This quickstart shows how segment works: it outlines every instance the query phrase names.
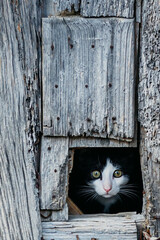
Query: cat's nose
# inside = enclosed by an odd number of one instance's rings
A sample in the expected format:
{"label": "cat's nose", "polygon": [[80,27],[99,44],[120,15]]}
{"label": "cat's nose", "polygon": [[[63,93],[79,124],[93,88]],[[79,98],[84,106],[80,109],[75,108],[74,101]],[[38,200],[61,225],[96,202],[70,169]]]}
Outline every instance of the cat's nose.
{"label": "cat's nose", "polygon": [[107,194],[112,188],[113,187],[106,188],[104,186],[104,190],[106,191]]}

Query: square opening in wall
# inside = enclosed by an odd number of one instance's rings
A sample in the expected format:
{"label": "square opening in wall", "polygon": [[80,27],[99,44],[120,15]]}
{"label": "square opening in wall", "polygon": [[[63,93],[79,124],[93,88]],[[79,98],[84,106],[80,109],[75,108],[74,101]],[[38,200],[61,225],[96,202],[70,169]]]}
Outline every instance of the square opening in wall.
{"label": "square opening in wall", "polygon": [[139,153],[137,149],[133,148],[113,148],[103,149],[97,148],[95,149],[88,148],[84,149],[76,149],[74,152],[73,168],[69,178],[69,208],[70,214],[84,214],[107,213],[132,212],[130,211],[141,213],[142,209],[142,194],[143,188],[141,172],[140,161]]}

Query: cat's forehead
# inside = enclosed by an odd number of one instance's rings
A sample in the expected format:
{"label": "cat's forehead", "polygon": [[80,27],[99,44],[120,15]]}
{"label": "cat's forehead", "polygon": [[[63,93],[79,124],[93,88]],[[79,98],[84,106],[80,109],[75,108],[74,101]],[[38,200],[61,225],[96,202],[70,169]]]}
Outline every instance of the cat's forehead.
{"label": "cat's forehead", "polygon": [[106,157],[105,165],[111,165],[115,167],[120,167],[121,166],[119,162],[118,164],[118,161],[114,161],[116,160],[111,158],[111,157]]}

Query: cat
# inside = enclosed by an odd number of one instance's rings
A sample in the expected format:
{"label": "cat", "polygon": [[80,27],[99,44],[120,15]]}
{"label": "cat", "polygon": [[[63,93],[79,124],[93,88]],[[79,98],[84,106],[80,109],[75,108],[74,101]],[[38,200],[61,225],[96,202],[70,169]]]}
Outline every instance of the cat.
{"label": "cat", "polygon": [[122,212],[135,211],[140,214],[142,210],[142,189],[143,191],[141,172],[139,160],[139,156],[137,150],[124,148],[122,149],[107,149],[109,150],[91,149],[75,150],[74,163],[72,171],[70,175],[69,186],[69,196],[72,200],[79,208],[82,212],[86,214],[97,213],[115,213]]}

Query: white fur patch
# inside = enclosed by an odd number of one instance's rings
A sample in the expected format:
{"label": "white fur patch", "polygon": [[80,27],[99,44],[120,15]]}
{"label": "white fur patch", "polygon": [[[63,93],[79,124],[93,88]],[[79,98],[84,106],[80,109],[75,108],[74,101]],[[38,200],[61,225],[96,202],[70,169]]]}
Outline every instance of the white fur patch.
{"label": "white fur patch", "polygon": [[[104,169],[103,170],[102,175],[102,179],[93,180],[92,183],[95,190],[97,194],[106,198],[109,198],[116,195],[120,190],[120,187],[123,185],[127,184],[129,180],[129,177],[124,175],[118,178],[113,177],[113,175],[114,171],[119,169],[119,166],[113,166],[113,165],[108,157],[107,162],[107,163]],[[106,192],[105,189],[111,189],[110,191]]]}

